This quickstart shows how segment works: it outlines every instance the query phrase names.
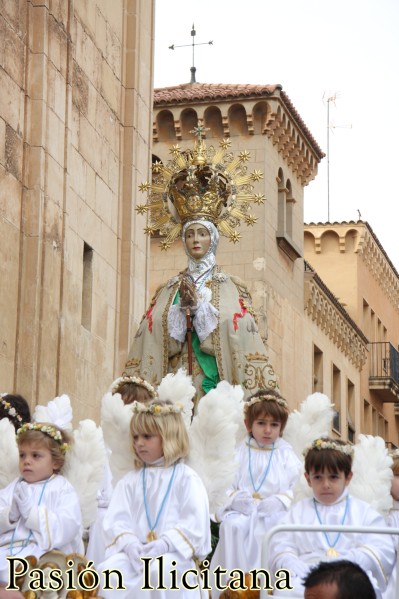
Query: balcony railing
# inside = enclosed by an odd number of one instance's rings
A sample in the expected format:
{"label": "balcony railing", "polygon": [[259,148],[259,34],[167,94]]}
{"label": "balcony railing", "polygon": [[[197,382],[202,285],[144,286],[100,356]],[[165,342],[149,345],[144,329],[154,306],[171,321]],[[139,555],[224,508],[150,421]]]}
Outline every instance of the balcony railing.
{"label": "balcony railing", "polygon": [[369,385],[370,390],[377,391],[383,401],[390,402],[398,402],[399,398],[399,353],[390,342],[374,342],[370,344],[370,362]]}

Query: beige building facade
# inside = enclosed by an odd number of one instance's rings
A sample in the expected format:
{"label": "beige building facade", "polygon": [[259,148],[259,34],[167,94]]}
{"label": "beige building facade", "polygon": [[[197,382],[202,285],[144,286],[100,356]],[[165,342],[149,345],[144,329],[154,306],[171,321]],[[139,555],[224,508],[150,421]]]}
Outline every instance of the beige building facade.
{"label": "beige building facade", "polygon": [[322,380],[321,388],[327,393],[331,390],[342,410],[343,415],[340,430],[341,434],[364,433],[382,436],[392,446],[397,447],[399,443],[398,431],[399,381],[399,275],[369,224],[360,221],[350,222],[305,225],[305,257],[345,309],[357,327],[362,331],[367,344],[364,365],[357,385],[348,371],[344,372],[323,350],[316,345],[314,361],[320,373],[332,372],[332,380]]}
{"label": "beige building facade", "polygon": [[1,391],[22,393],[32,404],[45,402],[63,392],[71,395],[76,420],[90,416],[97,419],[101,397],[123,365],[132,332],[137,326],[146,302],[147,272],[147,242],[142,234],[143,224],[134,211],[137,186],[149,169],[152,126],[152,107],[154,0],[4,0],[0,10],[0,230],[1,234],[0,259],[2,278],[0,290],[0,371]]}
{"label": "beige building facade", "polygon": [[241,224],[241,238],[235,245],[222,237],[217,254],[218,265],[247,282],[258,314],[259,326],[282,391],[293,409],[312,391],[325,392],[335,403],[334,435],[352,439],[361,432],[380,434],[392,445],[399,445],[396,413],[399,375],[396,359],[399,330],[398,305],[398,275],[367,222],[305,225],[303,219],[304,189],[317,175],[317,167],[324,154],[280,85],[210,85],[195,83],[153,91],[154,2],[145,0],[9,0],[2,3],[0,14],[0,215],[2,284],[0,288],[0,390],[22,392],[34,406],[65,392],[71,396],[76,420],[89,416],[98,419],[100,399],[112,380],[121,373],[137,326],[156,287],[185,267],[186,258],[180,242],[163,252],[156,237],[149,242],[142,233],[147,219],[134,210],[144,200],[137,188],[149,177],[151,159],[168,161],[170,145],[193,146],[192,130],[200,118],[206,127],[206,144],[213,145],[223,138],[231,140],[231,152],[250,151],[249,171],[261,169],[264,178],[254,186],[267,200],[253,207],[257,221],[251,228]]}

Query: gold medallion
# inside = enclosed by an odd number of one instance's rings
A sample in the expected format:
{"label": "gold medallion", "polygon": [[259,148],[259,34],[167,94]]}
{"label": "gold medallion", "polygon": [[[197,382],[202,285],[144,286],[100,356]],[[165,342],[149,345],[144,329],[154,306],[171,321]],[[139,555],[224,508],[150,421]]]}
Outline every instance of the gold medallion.
{"label": "gold medallion", "polygon": [[252,495],[254,499],[256,499],[261,500],[262,498],[262,497],[258,492],[254,492]]}
{"label": "gold medallion", "polygon": [[331,547],[327,550],[326,555],[329,557],[338,557],[339,555],[339,554],[335,548]]}
{"label": "gold medallion", "polygon": [[154,530],[150,530],[146,537],[146,538],[148,542],[155,541],[157,539],[157,535],[155,531]]}

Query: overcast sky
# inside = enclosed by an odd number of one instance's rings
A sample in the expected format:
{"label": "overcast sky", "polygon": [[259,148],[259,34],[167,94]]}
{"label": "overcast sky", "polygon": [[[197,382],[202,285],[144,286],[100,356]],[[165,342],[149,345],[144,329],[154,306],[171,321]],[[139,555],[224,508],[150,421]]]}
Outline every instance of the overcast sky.
{"label": "overcast sky", "polygon": [[[399,194],[397,181],[399,170],[399,0],[190,0],[156,0],[155,87],[164,87],[189,82],[192,63],[191,29],[194,22],[196,32],[195,43],[205,43],[194,50],[197,82],[218,83],[281,84],[320,147],[327,153],[327,98],[336,96],[335,102],[330,101],[329,172],[329,204],[327,189],[327,158],[320,163],[317,178],[305,188],[305,222],[317,222],[358,220],[359,215],[370,224],[395,267],[399,272]],[[189,46],[169,50],[171,44]]]}

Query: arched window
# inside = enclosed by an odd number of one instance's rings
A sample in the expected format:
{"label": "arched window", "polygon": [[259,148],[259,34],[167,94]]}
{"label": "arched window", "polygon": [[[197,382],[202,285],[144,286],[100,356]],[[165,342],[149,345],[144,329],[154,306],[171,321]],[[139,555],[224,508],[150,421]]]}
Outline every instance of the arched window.
{"label": "arched window", "polygon": [[283,171],[280,167],[276,178],[278,187],[278,192],[277,202],[278,206],[277,213],[277,231],[276,236],[277,242],[281,250],[293,261],[302,256],[299,249],[296,245],[293,240],[295,217],[294,219],[295,200],[293,196],[291,183],[289,179],[286,182]]}
{"label": "arched window", "polygon": [[188,109],[183,110],[180,116],[181,126],[182,139],[192,139],[194,135],[190,132],[198,125],[198,116],[196,111],[191,108],[186,108]]}
{"label": "arched window", "polygon": [[173,143],[176,139],[176,135],[173,115],[169,110],[165,110],[160,112],[157,116],[157,124],[158,138],[160,142],[168,142]]}
{"label": "arched window", "polygon": [[246,113],[244,106],[240,104],[233,104],[228,111],[228,117],[230,133],[230,136],[248,136],[248,129]]}
{"label": "arched window", "polygon": [[223,139],[224,135],[223,125],[221,112],[219,108],[215,106],[210,106],[205,110],[204,117],[204,121],[205,127],[210,129],[206,133],[206,138],[212,138]]}

